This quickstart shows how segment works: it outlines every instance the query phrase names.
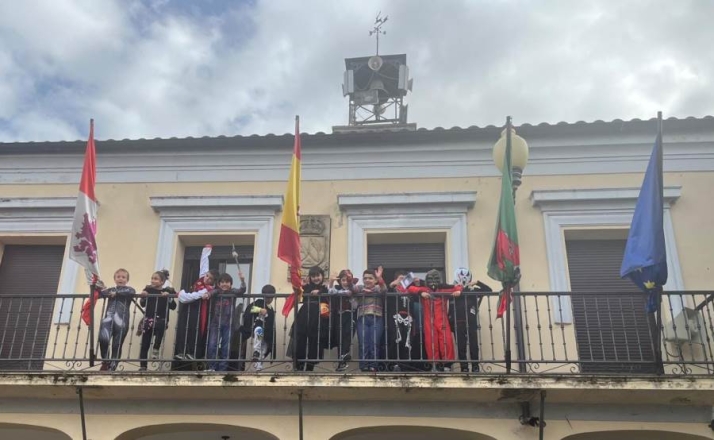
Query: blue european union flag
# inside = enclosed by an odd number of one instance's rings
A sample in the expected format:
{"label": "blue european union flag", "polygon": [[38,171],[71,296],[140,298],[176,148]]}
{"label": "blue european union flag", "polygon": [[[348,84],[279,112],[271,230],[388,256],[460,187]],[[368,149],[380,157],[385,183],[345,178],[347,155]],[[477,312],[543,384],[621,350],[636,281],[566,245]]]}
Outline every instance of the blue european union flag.
{"label": "blue european union flag", "polygon": [[638,198],[627,241],[620,272],[621,277],[628,277],[641,289],[648,294],[646,312],[654,312],[657,308],[657,294],[666,282],[668,278],[663,220],[663,177],[662,138],[659,132],[654,146]]}

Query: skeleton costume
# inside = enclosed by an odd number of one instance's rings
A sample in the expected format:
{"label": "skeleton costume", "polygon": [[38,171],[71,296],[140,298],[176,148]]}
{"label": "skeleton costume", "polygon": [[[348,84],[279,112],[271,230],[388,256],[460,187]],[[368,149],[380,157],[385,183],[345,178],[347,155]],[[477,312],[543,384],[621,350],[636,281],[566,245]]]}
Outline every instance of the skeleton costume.
{"label": "skeleton costume", "polygon": [[[423,314],[424,342],[428,360],[447,361],[436,368],[450,368],[450,361],[455,358],[453,342],[448,317],[448,299],[442,295],[431,295],[431,297],[421,299]],[[463,287],[443,284],[441,273],[436,270],[431,270],[425,275],[426,287],[412,287],[408,288],[409,293],[451,294],[461,291]]]}
{"label": "skeleton costume", "polygon": [[[254,371],[260,371],[263,369],[263,362],[267,356],[274,353],[273,347],[276,345],[275,318],[275,312],[271,305],[265,306],[265,299],[261,299],[256,300],[248,306],[243,316],[243,324],[240,328],[241,335],[244,339],[253,338],[253,353],[252,358]],[[264,308],[267,313],[261,316],[260,312]]]}
{"label": "skeleton costume", "polygon": [[449,312],[449,319],[456,341],[458,358],[461,362],[461,372],[468,372],[467,349],[472,363],[472,372],[479,372],[479,366],[478,362],[479,356],[478,333],[478,308],[483,297],[477,294],[493,291],[489,286],[477,280],[476,286],[470,286],[472,279],[471,272],[465,268],[458,268],[455,274],[455,284],[463,286],[462,295],[451,299],[451,306]]}
{"label": "skeleton costume", "polygon": [[387,296],[387,357],[391,360],[395,360],[391,366],[392,371],[402,371],[412,369],[416,366],[410,364],[412,348],[412,341],[414,334],[414,320],[411,313],[411,306],[414,301],[418,299],[408,292],[408,286],[405,287],[401,282],[389,291],[399,293],[399,296]]}
{"label": "skeleton costume", "polygon": [[[132,300],[136,294],[135,289],[128,286],[116,286],[102,291],[99,297],[109,298],[107,302],[105,315],[101,322],[99,333],[99,342],[102,359],[109,359],[109,345],[111,340],[111,363],[109,367],[112,371],[116,369],[118,360],[121,356],[121,350],[126,336],[129,331],[130,315],[130,308]],[[108,297],[112,293],[116,295],[112,298]]]}

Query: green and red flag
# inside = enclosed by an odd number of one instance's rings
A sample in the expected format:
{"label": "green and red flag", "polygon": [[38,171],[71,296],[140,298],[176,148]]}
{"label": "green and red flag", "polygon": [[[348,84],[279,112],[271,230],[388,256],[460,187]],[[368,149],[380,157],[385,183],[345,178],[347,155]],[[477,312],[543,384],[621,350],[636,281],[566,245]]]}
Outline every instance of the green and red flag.
{"label": "green and red flag", "polygon": [[488,265],[488,276],[501,282],[504,290],[500,293],[497,314],[497,318],[501,318],[509,306],[513,287],[520,280],[520,262],[517,230],[514,206],[514,198],[511,171],[511,129],[509,124],[507,128],[507,135],[506,149],[502,171],[502,182],[499,209],[496,226],[494,245]]}

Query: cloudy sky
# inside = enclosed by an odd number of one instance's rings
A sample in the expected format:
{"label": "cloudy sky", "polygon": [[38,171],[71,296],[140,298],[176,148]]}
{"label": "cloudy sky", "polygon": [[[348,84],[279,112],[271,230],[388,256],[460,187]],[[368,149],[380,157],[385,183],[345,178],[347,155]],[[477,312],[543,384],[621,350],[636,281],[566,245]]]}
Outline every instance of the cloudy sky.
{"label": "cloudy sky", "polygon": [[372,55],[375,49],[368,33],[377,11],[389,16],[380,53],[406,53],[415,91],[408,97],[410,121],[424,128],[500,124],[509,113],[516,124],[583,120],[649,118],[661,109],[668,118],[714,114],[714,26],[714,3],[710,0],[545,1],[487,0],[391,1],[365,0],[9,0],[0,2],[0,141],[86,139],[88,118],[95,117],[97,139],[281,133],[290,132],[295,114],[301,114],[303,132],[329,131],[347,121],[347,101],[340,92],[345,58]]}

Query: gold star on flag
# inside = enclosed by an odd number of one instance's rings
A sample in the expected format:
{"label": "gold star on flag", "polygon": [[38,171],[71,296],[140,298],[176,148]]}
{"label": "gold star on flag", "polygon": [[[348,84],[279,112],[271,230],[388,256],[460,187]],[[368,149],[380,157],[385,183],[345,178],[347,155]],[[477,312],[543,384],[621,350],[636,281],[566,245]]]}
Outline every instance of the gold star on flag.
{"label": "gold star on flag", "polygon": [[647,281],[643,283],[645,287],[645,288],[650,289],[654,289],[656,284],[655,282],[651,281]]}

